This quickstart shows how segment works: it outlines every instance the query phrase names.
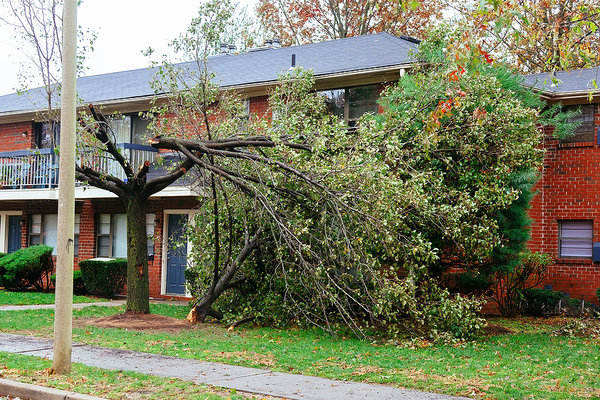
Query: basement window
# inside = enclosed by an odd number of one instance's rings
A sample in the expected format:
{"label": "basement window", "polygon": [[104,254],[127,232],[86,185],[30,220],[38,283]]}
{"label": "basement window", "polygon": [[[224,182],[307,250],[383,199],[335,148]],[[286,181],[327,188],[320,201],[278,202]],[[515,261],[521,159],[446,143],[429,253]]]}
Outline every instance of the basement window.
{"label": "basement window", "polygon": [[592,258],[593,238],[593,222],[584,220],[571,220],[567,221],[559,221],[559,257],[570,258]]}

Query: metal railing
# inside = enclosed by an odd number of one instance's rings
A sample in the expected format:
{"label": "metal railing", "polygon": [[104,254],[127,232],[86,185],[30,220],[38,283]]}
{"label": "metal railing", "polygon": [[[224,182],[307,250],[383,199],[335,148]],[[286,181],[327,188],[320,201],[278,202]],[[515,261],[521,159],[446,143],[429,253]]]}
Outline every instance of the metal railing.
{"label": "metal railing", "polygon": [[[58,186],[59,158],[52,149],[38,149],[7,152],[0,152],[0,189],[47,188],[54,188]],[[121,167],[113,158],[90,151],[84,151],[77,156],[78,164],[90,166],[100,173],[114,176],[126,182],[126,177]],[[129,160],[135,171],[146,161],[155,162],[159,151],[149,146],[124,143],[119,145],[125,157]]]}

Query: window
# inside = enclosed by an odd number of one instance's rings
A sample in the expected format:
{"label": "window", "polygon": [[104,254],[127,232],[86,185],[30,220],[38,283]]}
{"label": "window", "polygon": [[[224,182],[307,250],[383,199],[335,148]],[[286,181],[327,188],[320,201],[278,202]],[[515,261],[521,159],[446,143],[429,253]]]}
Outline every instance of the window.
{"label": "window", "polygon": [[52,255],[56,255],[57,237],[57,214],[33,214],[30,218],[29,243],[31,245],[45,244],[54,248]]}
{"label": "window", "polygon": [[81,215],[77,214],[74,217],[74,256],[78,256],[79,254],[79,241],[80,221],[80,216]]}
{"label": "window", "polygon": [[[97,257],[116,258],[127,258],[127,218],[126,214],[100,214],[98,218],[96,238],[97,242]],[[154,253],[154,245],[155,213],[147,213],[146,218],[147,248],[149,257],[153,257]]]}
{"label": "window", "polygon": [[[29,241],[29,245],[34,245],[45,244],[53,247],[54,249],[52,254],[56,256],[57,238],[57,232],[58,218],[57,214],[32,214],[30,218]],[[80,215],[76,214],[74,217],[74,255],[78,256],[79,238],[79,233]]]}
{"label": "window", "polygon": [[138,115],[123,115],[119,116],[114,116],[107,119],[111,128],[114,137],[115,143],[131,143],[143,145],[148,145],[147,141],[152,135],[152,134],[149,128],[150,120],[142,118]]}
{"label": "window", "polygon": [[573,136],[563,139],[562,142],[567,143],[590,142],[594,142],[595,138],[594,120],[595,106],[594,104],[585,104],[587,105],[575,106],[567,106],[563,107],[563,111],[567,112],[570,111],[580,111],[580,114],[576,115],[568,120],[570,123],[580,123],[579,127],[575,131]]}
{"label": "window", "polygon": [[344,119],[350,126],[355,126],[359,118],[364,114],[368,112],[374,113],[378,113],[378,106],[377,101],[379,97],[379,89],[378,85],[367,85],[341,89],[328,90],[321,92],[325,97],[326,104],[330,113]]}
{"label": "window", "polygon": [[156,215],[153,213],[147,213],[146,216],[146,229],[147,241],[148,257],[153,259],[154,255],[154,239],[155,225],[155,221]]}
{"label": "window", "polygon": [[46,122],[47,123],[36,123],[34,127],[34,140],[35,144],[38,149],[47,148],[52,148],[56,145],[60,144],[60,124],[56,122],[54,124],[54,134],[52,134],[51,124]]}
{"label": "window", "polygon": [[559,257],[592,258],[593,238],[593,225],[592,221],[559,221]]}
{"label": "window", "polygon": [[116,258],[127,258],[127,223],[126,214],[100,214],[98,218],[97,233],[97,257]]}

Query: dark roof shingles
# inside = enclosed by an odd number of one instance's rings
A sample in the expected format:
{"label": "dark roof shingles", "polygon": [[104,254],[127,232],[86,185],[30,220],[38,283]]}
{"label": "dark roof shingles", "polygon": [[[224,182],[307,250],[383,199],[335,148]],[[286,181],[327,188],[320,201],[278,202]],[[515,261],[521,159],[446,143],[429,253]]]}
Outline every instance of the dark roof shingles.
{"label": "dark roof shingles", "polygon": [[[416,49],[417,45],[411,41],[385,33],[362,36],[304,45],[262,50],[234,55],[216,55],[208,58],[208,65],[211,72],[215,73],[217,83],[222,87],[230,87],[276,81],[278,75],[290,69],[292,53],[296,55],[296,65],[313,70],[316,77],[324,75],[364,70],[411,63],[413,59],[412,54]],[[78,95],[85,102],[102,102],[151,96],[154,92],[150,84],[156,72],[156,68],[144,68],[79,78],[77,82]],[[43,108],[45,103],[43,91],[38,88],[21,95],[13,94],[0,96],[0,114],[24,112]]]}

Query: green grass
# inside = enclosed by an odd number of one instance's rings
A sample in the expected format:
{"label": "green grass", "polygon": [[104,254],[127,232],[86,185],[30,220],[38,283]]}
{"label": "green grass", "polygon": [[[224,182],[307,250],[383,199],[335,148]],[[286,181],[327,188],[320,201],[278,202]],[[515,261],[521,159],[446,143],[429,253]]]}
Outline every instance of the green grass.
{"label": "green grass", "polygon": [[37,385],[44,386],[112,399],[134,398],[139,399],[175,399],[190,400],[203,399],[207,400],[228,399],[233,400],[255,398],[250,396],[235,394],[235,391],[194,384],[176,379],[159,378],[132,372],[114,371],[94,368],[79,364],[73,364],[71,374],[63,376],[59,375],[52,375],[47,372],[52,365],[51,361],[37,357],[13,354],[0,352],[0,374],[3,378]]}
{"label": "green grass", "polygon": [[[55,296],[54,293],[37,292],[16,292],[0,290],[0,305],[31,305],[54,304],[55,300]],[[107,301],[106,299],[102,299],[84,296],[73,295],[73,303],[87,303],[92,302]]]}
{"label": "green grass", "polygon": [[[548,333],[557,328],[556,321],[539,319],[497,320],[492,322],[514,330],[514,334],[485,337],[473,342],[456,345],[432,345],[427,342],[395,345],[348,338],[334,338],[318,330],[282,330],[260,327],[245,326],[230,332],[218,325],[207,324],[195,329],[172,333],[97,328],[84,323],[82,318],[97,317],[123,311],[123,308],[90,307],[74,312],[74,317],[80,319],[74,330],[74,340],[78,342],[190,358],[347,380],[381,383],[410,388],[484,399],[575,399],[600,398],[599,339],[556,337]],[[0,313],[2,331],[51,336],[53,317],[50,309]],[[151,305],[153,313],[184,318],[188,310],[187,306]]]}

